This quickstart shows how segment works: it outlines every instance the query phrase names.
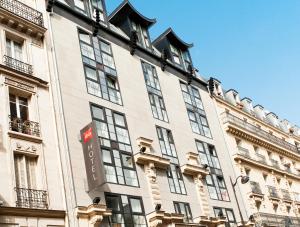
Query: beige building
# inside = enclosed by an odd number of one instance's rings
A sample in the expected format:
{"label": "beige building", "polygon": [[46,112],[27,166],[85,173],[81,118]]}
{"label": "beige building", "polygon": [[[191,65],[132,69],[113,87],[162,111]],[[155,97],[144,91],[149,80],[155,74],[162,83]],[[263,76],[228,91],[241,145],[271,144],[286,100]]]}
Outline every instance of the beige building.
{"label": "beige building", "polygon": [[245,210],[244,214],[245,218],[252,216],[258,226],[300,226],[300,196],[299,192],[300,186],[300,129],[286,120],[280,120],[277,115],[265,109],[260,105],[253,106],[251,99],[247,98],[240,99],[238,92],[232,89],[225,91],[219,81],[215,79],[210,79],[210,86],[223,129],[227,147],[236,175],[247,175],[250,179],[250,184],[242,185],[238,183],[238,192],[242,198],[239,202],[241,209]]}
{"label": "beige building", "polygon": [[45,6],[43,1],[35,2],[31,1],[3,0],[0,4],[0,51],[1,55],[0,66],[0,144],[0,226],[7,227],[17,226],[36,227],[65,226],[65,204],[60,161],[57,143],[57,136],[54,124],[54,118],[52,100],[49,84],[49,72],[47,62],[47,54],[44,41],[47,31],[43,17]]}
{"label": "beige building", "polygon": [[[126,0],[107,17],[104,1],[66,0],[54,1],[49,1],[47,6],[50,38],[47,43],[48,54],[51,58],[51,83],[56,109],[56,125],[59,136],[59,147],[62,152],[62,169],[65,186],[69,226],[75,227],[102,226],[136,226],[140,227],[171,226],[236,226],[240,221],[230,178],[237,179],[225,143],[215,107],[207,88],[207,81],[195,72],[189,50],[193,46],[183,41],[169,28],[152,42],[147,28],[154,25],[157,20],[147,18],[140,13]],[[95,148],[96,141],[93,128],[87,127],[82,136],[79,131],[93,121],[96,126],[101,149]],[[85,144],[93,139],[95,144]]]}

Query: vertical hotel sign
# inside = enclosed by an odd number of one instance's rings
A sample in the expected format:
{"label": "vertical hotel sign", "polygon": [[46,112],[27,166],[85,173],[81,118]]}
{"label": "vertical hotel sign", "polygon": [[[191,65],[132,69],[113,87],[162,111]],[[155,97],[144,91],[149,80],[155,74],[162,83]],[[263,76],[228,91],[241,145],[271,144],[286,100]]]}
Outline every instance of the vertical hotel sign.
{"label": "vertical hotel sign", "polygon": [[97,134],[97,130],[94,122],[91,122],[85,127],[80,131],[83,150],[85,162],[87,178],[89,190],[90,191],[94,189],[98,186],[103,183],[103,177],[101,173],[101,166],[102,164],[100,158],[100,144],[99,139]]}

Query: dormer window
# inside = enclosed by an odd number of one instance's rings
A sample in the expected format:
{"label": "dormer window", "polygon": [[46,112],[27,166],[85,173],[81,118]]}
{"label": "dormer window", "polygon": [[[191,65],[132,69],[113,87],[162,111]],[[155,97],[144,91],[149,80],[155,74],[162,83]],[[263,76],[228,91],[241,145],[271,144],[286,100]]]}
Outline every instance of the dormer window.
{"label": "dormer window", "polygon": [[170,47],[173,60],[175,63],[181,65],[180,57],[180,53],[179,50],[172,45],[170,43]]}
{"label": "dormer window", "polygon": [[84,1],[85,0],[74,0],[75,9],[80,12],[84,14],[86,14],[86,7]]}
{"label": "dormer window", "polygon": [[101,21],[103,22],[105,21],[104,17],[102,0],[93,0],[91,1],[92,7],[92,12],[93,18],[96,18],[96,11],[94,10],[98,9],[99,11],[99,16]]}
{"label": "dormer window", "polygon": [[146,29],[139,24],[138,24],[133,21],[131,23],[133,31],[136,31],[137,33],[138,39],[138,43],[142,46],[146,48],[150,48],[151,47],[150,44],[148,33]]}
{"label": "dormer window", "polygon": [[189,51],[184,51],[182,54],[184,62],[185,68],[188,69],[189,65],[191,65],[192,64],[190,56]]}

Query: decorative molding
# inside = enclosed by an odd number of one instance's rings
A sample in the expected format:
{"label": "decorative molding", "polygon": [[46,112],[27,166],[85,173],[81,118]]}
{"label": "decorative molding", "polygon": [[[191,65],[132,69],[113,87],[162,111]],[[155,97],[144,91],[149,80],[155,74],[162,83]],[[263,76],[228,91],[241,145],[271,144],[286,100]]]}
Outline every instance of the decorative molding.
{"label": "decorative molding", "polygon": [[40,148],[41,150],[40,144],[35,143],[27,141],[16,139],[12,138],[11,141],[11,146],[13,151],[16,152],[21,153],[25,153],[31,155],[38,155],[40,152]]}
{"label": "decorative molding", "polygon": [[155,168],[164,169],[164,170],[168,168],[170,165],[170,160],[157,155],[157,154],[145,152],[143,153],[140,152],[140,153],[135,154],[134,157],[137,164],[144,165],[148,165],[151,163],[153,163],[155,167]]}
{"label": "decorative molding", "polygon": [[18,80],[13,78],[7,77],[5,77],[5,84],[6,84],[13,87],[33,93],[35,92],[35,86],[31,84],[27,83],[26,83],[23,81]]}
{"label": "decorative molding", "polygon": [[25,134],[13,131],[8,131],[8,133],[9,137],[23,140],[37,143],[41,144],[43,140],[41,139],[43,138],[38,137]]}
{"label": "decorative molding", "polygon": [[93,227],[100,226],[101,223],[104,217],[110,216],[112,215],[112,211],[109,209],[107,209],[106,205],[102,204],[92,204],[88,206],[80,206],[76,208],[76,214],[79,221],[88,222],[89,224],[89,226]]}
{"label": "decorative molding", "polygon": [[0,209],[0,216],[4,216],[6,217],[10,216],[32,217],[51,218],[59,218],[64,219],[66,214],[66,212],[62,210],[36,209],[27,208],[11,207],[5,207],[1,206]]}

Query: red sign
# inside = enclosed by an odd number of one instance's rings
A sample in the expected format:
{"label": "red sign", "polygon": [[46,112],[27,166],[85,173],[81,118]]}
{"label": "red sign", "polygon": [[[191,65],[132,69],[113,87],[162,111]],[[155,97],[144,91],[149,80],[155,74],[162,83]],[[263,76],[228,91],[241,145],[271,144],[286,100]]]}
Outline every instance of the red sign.
{"label": "red sign", "polygon": [[83,134],[83,137],[84,143],[88,142],[89,140],[93,138],[92,127],[90,127],[90,128],[86,130]]}

